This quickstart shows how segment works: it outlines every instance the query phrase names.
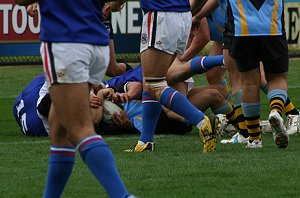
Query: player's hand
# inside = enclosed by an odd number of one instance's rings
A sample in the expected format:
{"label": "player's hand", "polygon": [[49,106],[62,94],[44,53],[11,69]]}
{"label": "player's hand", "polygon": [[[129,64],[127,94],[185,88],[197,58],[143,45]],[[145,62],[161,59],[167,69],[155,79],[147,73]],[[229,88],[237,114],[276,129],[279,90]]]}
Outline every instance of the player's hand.
{"label": "player's hand", "polygon": [[99,97],[94,94],[90,94],[90,107],[92,108],[96,108],[96,109],[101,107],[102,105],[103,107],[103,99]]}
{"label": "player's hand", "polygon": [[115,112],[112,117],[112,119],[113,123],[119,127],[131,127],[132,125],[132,124],[129,120],[125,112],[122,110],[121,112],[120,110],[120,115]]}
{"label": "player's hand", "polygon": [[121,102],[122,103],[130,101],[129,100],[129,95],[128,97],[127,93],[118,93],[115,95],[114,96],[113,100],[116,102]]}
{"label": "player's hand", "polygon": [[34,3],[30,5],[27,7],[27,14],[32,17],[33,17],[37,14],[38,4],[39,3]]}
{"label": "player's hand", "polygon": [[103,97],[108,99],[111,100],[113,99],[114,95],[114,90],[111,88],[107,88],[99,90],[100,93],[102,93]]}

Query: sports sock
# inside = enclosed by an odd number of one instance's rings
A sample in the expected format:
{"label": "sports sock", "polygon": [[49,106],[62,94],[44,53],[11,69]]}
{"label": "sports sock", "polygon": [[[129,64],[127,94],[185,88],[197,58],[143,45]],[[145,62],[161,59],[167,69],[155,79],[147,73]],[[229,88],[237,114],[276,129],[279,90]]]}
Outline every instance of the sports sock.
{"label": "sports sock", "polygon": [[243,113],[241,105],[242,89],[240,89],[233,95],[232,96],[233,103],[234,107],[234,111],[236,115],[236,119],[237,125],[234,125],[239,129],[239,133],[244,137],[247,138],[249,137],[246,122],[245,124],[245,119]]}
{"label": "sports sock", "polygon": [[261,139],[260,120],[260,102],[255,102],[257,103],[241,103],[242,108],[243,112],[249,135],[249,142],[253,141],[254,140]]}
{"label": "sports sock", "polygon": [[247,127],[244,116],[241,105],[237,105],[239,106],[235,106],[234,109],[236,114],[237,120],[237,126],[239,130],[239,132],[243,137],[248,138],[249,136],[248,132]]}
{"label": "sports sock", "polygon": [[52,146],[51,145],[50,150],[48,165],[48,172],[45,191],[43,197],[46,198],[60,197],[63,191],[72,172],[73,167],[75,160],[75,147],[68,147]]}
{"label": "sports sock", "polygon": [[283,111],[284,107],[285,102],[286,104],[287,96],[287,92],[281,89],[275,89],[271,91],[270,91],[267,96],[270,102],[270,108],[272,110],[270,111],[275,110],[282,116]]}
{"label": "sports sock", "polygon": [[298,115],[299,113],[299,111],[298,111],[290,100],[288,96],[284,106],[284,109],[283,109],[286,115]]}
{"label": "sports sock", "polygon": [[109,195],[109,197],[116,198],[125,197],[129,194],[122,181],[120,177],[114,162],[113,156],[105,141],[104,141],[100,135],[93,135],[84,139],[78,144],[77,148],[83,160],[88,167],[92,173],[102,185]]}
{"label": "sports sock", "polygon": [[234,109],[229,103],[228,101],[225,105],[217,109],[215,109],[213,110],[214,114],[225,114],[227,119],[228,119],[228,122],[232,124],[237,124],[237,117],[235,113]]}
{"label": "sports sock", "polygon": [[223,55],[219,55],[217,56],[197,56],[192,59],[190,63],[190,67],[191,71],[195,74],[200,74],[204,73],[209,70],[215,67],[223,65]]}
{"label": "sports sock", "polygon": [[186,122],[187,123],[191,125],[196,126],[200,121],[204,119],[204,114],[189,102],[187,98],[178,92],[173,89],[169,87],[166,87],[162,92],[160,99],[160,103],[172,111],[184,117]]}
{"label": "sports sock", "polygon": [[151,96],[147,91],[143,91],[142,94],[142,122],[143,122],[142,126],[142,130],[140,138],[141,141],[145,143],[149,142],[153,142],[153,141],[155,130],[160,113],[162,109],[162,105]]}

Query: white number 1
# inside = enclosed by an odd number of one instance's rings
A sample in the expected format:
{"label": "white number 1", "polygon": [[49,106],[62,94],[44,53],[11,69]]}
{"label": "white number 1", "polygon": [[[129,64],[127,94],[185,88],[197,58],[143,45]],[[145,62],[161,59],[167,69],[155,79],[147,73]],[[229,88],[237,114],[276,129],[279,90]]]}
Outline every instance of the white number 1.
{"label": "white number 1", "polygon": [[[22,131],[26,134],[27,129],[28,130],[26,122],[26,113],[24,113],[21,115],[21,119]],[[17,104],[16,110],[17,108],[17,113],[18,117],[20,117],[19,112],[20,114],[21,109],[24,108],[24,102],[22,99],[18,105]]]}

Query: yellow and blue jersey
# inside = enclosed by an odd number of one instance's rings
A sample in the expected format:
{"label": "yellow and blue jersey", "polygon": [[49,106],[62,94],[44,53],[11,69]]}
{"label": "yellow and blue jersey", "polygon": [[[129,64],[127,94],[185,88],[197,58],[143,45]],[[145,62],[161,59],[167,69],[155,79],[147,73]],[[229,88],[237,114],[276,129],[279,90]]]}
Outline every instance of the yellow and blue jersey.
{"label": "yellow and blue jersey", "polygon": [[283,13],[284,9],[283,0],[228,0],[231,11],[233,18],[234,36],[278,36],[284,34],[284,17]]}

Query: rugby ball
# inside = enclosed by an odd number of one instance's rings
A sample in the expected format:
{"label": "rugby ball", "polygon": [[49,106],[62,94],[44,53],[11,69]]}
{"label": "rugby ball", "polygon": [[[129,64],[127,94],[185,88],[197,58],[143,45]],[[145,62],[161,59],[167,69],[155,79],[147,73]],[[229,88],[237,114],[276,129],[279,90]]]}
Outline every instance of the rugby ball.
{"label": "rugby ball", "polygon": [[104,100],[103,105],[103,122],[110,124],[113,124],[112,117],[115,112],[120,115],[122,110],[118,105],[109,100]]}

